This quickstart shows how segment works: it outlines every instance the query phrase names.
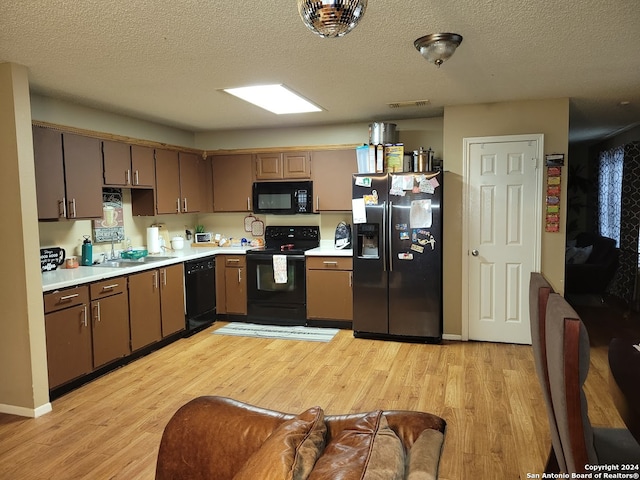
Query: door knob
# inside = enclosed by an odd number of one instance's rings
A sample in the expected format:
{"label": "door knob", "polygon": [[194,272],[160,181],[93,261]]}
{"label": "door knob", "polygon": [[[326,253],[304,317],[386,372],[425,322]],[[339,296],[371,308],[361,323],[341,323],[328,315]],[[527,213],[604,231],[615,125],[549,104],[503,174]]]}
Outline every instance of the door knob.
{"label": "door knob", "polygon": [[477,256],[479,255],[479,251],[475,249],[473,250],[471,251],[473,252],[471,252],[473,256]]}

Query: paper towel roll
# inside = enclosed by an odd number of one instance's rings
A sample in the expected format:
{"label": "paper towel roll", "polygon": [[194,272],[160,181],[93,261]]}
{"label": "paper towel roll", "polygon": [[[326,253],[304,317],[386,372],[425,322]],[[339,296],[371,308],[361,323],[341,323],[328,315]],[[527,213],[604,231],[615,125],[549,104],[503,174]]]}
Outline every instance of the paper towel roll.
{"label": "paper towel roll", "polygon": [[149,253],[160,253],[160,247],[159,232],[158,227],[148,227],[147,230],[147,249]]}

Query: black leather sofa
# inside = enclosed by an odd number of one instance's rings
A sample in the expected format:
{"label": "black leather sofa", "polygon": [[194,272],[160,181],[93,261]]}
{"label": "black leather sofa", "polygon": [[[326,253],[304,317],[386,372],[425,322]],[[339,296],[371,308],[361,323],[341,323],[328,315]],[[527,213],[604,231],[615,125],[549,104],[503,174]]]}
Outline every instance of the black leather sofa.
{"label": "black leather sofa", "polygon": [[584,263],[567,263],[565,267],[565,293],[572,294],[596,294],[603,295],[614,276],[619,264],[619,250],[614,239],[587,232],[582,232],[576,238],[576,247],[581,248],[593,246],[590,254]]}

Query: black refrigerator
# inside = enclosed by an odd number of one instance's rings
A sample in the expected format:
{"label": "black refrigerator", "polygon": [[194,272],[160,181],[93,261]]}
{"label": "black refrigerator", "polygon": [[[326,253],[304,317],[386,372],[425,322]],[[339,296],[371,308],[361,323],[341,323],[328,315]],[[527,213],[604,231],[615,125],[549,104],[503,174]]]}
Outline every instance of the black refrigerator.
{"label": "black refrigerator", "polygon": [[355,336],[438,343],[442,340],[443,311],[442,306],[442,208],[443,172],[418,173],[353,174],[353,330]]}

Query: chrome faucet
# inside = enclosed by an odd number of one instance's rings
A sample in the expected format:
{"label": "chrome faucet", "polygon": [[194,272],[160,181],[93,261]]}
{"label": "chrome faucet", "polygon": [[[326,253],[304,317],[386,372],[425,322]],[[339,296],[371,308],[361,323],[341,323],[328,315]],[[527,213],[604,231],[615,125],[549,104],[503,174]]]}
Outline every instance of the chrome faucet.
{"label": "chrome faucet", "polygon": [[116,259],[114,247],[114,240],[116,241],[120,241],[120,237],[118,233],[119,232],[113,232],[111,236],[111,255],[110,259],[113,260],[115,260]]}

